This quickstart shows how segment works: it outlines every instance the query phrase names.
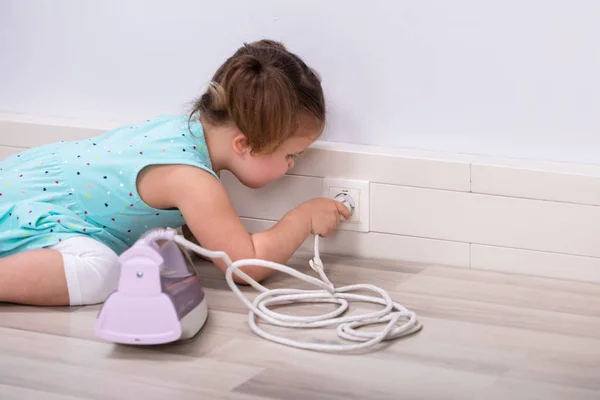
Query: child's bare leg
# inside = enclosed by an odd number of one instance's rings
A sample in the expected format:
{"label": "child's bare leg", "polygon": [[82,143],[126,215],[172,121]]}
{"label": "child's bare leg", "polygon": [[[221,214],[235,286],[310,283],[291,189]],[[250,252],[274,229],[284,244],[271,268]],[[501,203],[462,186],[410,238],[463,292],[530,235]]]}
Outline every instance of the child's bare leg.
{"label": "child's bare leg", "polygon": [[51,249],[36,249],[5,257],[0,259],[0,302],[9,302],[29,305],[58,306],[69,305],[69,296],[62,257],[58,251]]}
{"label": "child's bare leg", "polygon": [[85,236],[76,236],[64,240],[51,248],[28,251],[0,259],[0,302],[7,302],[31,305],[50,306],[77,306],[101,303],[117,287],[120,273],[120,262],[116,253],[104,244]]}

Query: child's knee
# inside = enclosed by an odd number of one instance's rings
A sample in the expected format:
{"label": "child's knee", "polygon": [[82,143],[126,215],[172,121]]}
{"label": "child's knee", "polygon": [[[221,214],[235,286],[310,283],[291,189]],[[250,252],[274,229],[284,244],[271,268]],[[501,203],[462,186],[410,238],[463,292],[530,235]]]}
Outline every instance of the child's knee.
{"label": "child's knee", "polygon": [[64,246],[56,249],[62,253],[69,294],[70,306],[76,306],[103,303],[108,295],[117,288],[120,275],[120,261],[116,253],[106,246],[88,237],[77,237],[64,241]]}

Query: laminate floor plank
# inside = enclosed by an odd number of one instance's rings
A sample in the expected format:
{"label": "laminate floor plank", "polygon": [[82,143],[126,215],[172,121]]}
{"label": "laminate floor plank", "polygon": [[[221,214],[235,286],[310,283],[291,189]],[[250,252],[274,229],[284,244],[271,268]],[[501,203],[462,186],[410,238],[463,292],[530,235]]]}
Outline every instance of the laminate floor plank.
{"label": "laminate floor plank", "polygon": [[[0,399],[71,400],[108,399],[202,399],[245,400],[285,399],[459,399],[482,400],[511,399],[599,399],[600,392],[600,285],[527,276],[411,263],[365,260],[339,256],[323,255],[327,274],[336,287],[357,283],[371,283],[388,291],[392,299],[416,312],[423,324],[423,330],[409,337],[385,343],[374,350],[344,354],[333,354],[294,349],[265,340],[254,334],[248,326],[248,309],[229,288],[220,272],[207,262],[195,259],[196,269],[202,278],[210,311],[206,325],[195,339],[187,342],[145,347],[113,345],[96,338],[93,328],[100,306],[47,308],[0,304]],[[319,343],[345,343],[337,337],[334,326],[317,329],[287,329],[259,321],[259,325],[269,332],[297,340]],[[279,306],[276,311],[297,315],[312,315],[334,310],[332,304]],[[264,283],[267,288],[315,288],[281,273]],[[300,253],[288,264],[302,272],[316,276],[307,264],[312,254]],[[379,309],[376,305],[351,302],[349,314]],[[243,287],[242,292],[252,300],[258,294],[252,287]]]}

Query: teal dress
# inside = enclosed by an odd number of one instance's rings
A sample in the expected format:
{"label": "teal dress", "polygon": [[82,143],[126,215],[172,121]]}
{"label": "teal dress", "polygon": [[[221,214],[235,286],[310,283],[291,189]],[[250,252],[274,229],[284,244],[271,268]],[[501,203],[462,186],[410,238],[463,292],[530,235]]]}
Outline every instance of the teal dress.
{"label": "teal dress", "polygon": [[166,210],[151,208],[141,199],[136,189],[136,179],[141,169],[154,164],[186,164],[201,168],[219,179],[212,168],[201,123],[195,120],[189,121],[187,116],[166,116],[153,119],[137,125],[123,126],[92,138],[75,141],[54,143],[26,150],[0,161],[0,258],[27,250],[52,246],[73,236],[84,235],[102,242],[120,255],[147,231],[159,227],[180,227],[186,223],[178,209]]}

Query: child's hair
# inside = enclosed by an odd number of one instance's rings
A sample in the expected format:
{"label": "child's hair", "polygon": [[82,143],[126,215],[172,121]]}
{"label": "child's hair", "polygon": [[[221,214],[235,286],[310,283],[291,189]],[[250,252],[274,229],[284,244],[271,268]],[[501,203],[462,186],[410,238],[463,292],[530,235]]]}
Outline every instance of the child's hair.
{"label": "child's hair", "polygon": [[217,70],[208,89],[195,103],[190,118],[197,114],[212,124],[220,125],[233,123],[246,137],[253,153],[269,153],[276,150],[280,144],[297,133],[302,115],[312,117],[319,132],[324,128],[326,112],[324,95],[320,78],[316,72],[310,68],[296,55],[288,51],[282,43],[269,40],[261,40],[242,46]]}

